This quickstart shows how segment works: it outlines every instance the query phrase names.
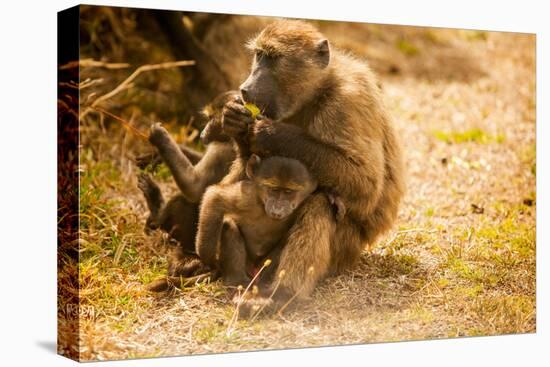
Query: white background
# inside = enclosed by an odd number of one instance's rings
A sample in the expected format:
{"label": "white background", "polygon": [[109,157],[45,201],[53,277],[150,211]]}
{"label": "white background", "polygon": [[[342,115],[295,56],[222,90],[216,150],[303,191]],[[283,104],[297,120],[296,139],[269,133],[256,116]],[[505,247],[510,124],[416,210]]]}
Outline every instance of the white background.
{"label": "white background", "polygon": [[[56,322],[56,12],[77,4],[73,1],[8,1],[3,1],[0,13],[0,127],[1,172],[0,177],[0,272],[0,361],[1,365],[60,366],[76,364],[55,354]],[[115,366],[216,365],[259,365],[266,366],[284,364],[329,365],[351,363],[355,365],[490,366],[548,366],[550,362],[549,339],[548,267],[550,256],[547,245],[549,237],[548,166],[543,157],[548,157],[548,123],[549,83],[549,11],[544,9],[545,1],[464,1],[380,0],[367,2],[340,0],[327,2],[290,0],[262,1],[228,0],[220,1],[192,0],[169,1],[90,1],[95,4],[222,12],[400,24],[528,32],[537,33],[537,154],[538,158],[537,169],[537,269],[537,334],[354,346],[268,352],[260,352],[101,363]]]}

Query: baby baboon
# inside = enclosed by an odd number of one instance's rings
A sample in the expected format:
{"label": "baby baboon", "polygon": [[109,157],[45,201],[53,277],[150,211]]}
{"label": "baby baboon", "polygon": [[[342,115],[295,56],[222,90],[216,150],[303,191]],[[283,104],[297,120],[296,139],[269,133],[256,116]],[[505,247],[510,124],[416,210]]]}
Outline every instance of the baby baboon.
{"label": "baby baboon", "polygon": [[203,115],[209,120],[201,133],[201,140],[207,145],[206,152],[202,155],[184,146],[179,147],[166,130],[159,124],[152,125],[150,139],[157,148],[159,154],[142,158],[140,162],[163,160],[167,163],[181,191],[166,203],[163,197],[160,188],[148,174],[140,174],[138,178],[138,186],[143,193],[150,211],[146,224],[146,229],[155,229],[159,228],[170,234],[179,244],[169,262],[169,274],[176,276],[182,274],[191,275],[188,264],[189,254],[193,254],[195,250],[195,240],[199,209],[198,204],[207,186],[219,182],[228,172],[230,166],[236,155],[231,139],[223,133],[221,126],[221,114],[222,108],[226,102],[236,97],[236,92],[230,91],[220,95],[210,104],[203,109]]}
{"label": "baby baboon", "polygon": [[203,262],[214,269],[219,270],[226,285],[247,285],[254,267],[275,247],[294,221],[295,209],[316,189],[317,184],[303,164],[296,160],[282,157],[270,157],[263,160],[253,154],[246,164],[246,173],[249,178],[230,185],[214,185],[209,187],[204,195],[201,207],[196,246],[196,250]]}
{"label": "baby baboon", "polygon": [[340,272],[349,267],[358,259],[366,244],[373,243],[380,234],[389,229],[396,217],[398,206],[404,192],[402,160],[400,146],[374,76],[366,63],[331,48],[327,39],[310,24],[302,21],[280,20],[266,27],[249,45],[255,54],[249,78],[240,86],[244,101],[255,103],[267,118],[255,122],[250,113],[239,103],[229,101],[224,110],[223,124],[225,133],[231,136],[247,136],[252,152],[261,156],[270,155],[283,156],[300,160],[320,185],[336,191],[346,206],[345,217],[338,223],[333,219],[329,203],[324,195],[316,193],[307,198],[297,213],[297,218],[284,240],[278,263],[278,270],[286,270],[279,288],[285,290],[275,304],[285,301],[289,294],[308,295],[319,280],[328,274]]}

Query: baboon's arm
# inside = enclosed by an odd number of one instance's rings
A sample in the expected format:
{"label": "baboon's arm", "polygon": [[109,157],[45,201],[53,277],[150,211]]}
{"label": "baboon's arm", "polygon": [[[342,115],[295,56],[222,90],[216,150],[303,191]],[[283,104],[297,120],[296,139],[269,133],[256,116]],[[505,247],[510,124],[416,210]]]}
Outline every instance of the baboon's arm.
{"label": "baboon's arm", "polygon": [[[362,151],[372,152],[370,157],[357,157],[348,152],[342,147],[322,141],[312,136],[300,127],[287,123],[264,120],[256,123],[251,136],[252,152],[260,154],[279,155],[297,159],[304,163],[318,181],[320,186],[324,186],[334,190],[343,198],[346,205],[349,209],[362,217],[369,214],[374,208],[380,194],[383,177],[379,177],[383,170],[383,161],[382,148],[379,142],[363,141]],[[354,203],[361,203],[362,209],[354,208]]]}
{"label": "baboon's arm", "polygon": [[196,240],[196,252],[204,263],[209,266],[215,268],[217,264],[218,243],[219,244],[225,211],[225,201],[218,186],[211,186],[205,193],[202,200],[199,218],[199,222]]}

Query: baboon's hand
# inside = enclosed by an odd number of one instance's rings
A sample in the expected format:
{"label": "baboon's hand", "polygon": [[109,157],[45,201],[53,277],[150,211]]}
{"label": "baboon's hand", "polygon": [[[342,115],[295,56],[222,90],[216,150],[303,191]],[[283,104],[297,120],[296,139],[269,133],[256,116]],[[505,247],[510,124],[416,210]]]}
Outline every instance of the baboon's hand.
{"label": "baboon's hand", "polygon": [[330,191],[326,193],[328,199],[331,205],[334,207],[335,211],[335,216],[337,221],[341,221],[344,217],[346,212],[346,207],[340,196],[337,194]]}
{"label": "baboon's hand", "polygon": [[249,127],[254,123],[254,120],[251,112],[240,103],[236,101],[230,101],[223,107],[222,123],[222,127],[225,134],[237,140],[242,139],[248,134]]}
{"label": "baboon's hand", "polygon": [[172,259],[169,261],[168,274],[171,276],[176,276],[191,277],[207,273],[212,270],[207,266],[199,259],[187,259],[183,261],[181,260],[177,261],[177,260]]}
{"label": "baboon's hand", "polygon": [[268,143],[270,138],[275,132],[275,125],[273,121],[269,119],[261,119],[263,120],[258,120],[254,123],[250,137],[250,145],[253,152],[258,153],[269,153]]}
{"label": "baboon's hand", "polygon": [[164,128],[160,122],[158,122],[151,125],[149,139],[150,143],[156,146],[164,145],[165,143],[171,139],[169,132]]}

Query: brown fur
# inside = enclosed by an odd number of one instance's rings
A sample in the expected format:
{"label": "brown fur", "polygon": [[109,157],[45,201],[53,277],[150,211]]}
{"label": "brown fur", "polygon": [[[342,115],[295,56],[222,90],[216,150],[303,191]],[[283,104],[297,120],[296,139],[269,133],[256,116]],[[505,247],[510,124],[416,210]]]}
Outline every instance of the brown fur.
{"label": "brown fur", "polygon": [[[279,157],[270,157],[263,161],[253,155],[248,162],[246,170],[249,179],[230,184],[213,185],[207,189],[202,201],[196,244],[196,251],[204,263],[220,271],[225,283],[229,285],[247,285],[250,280],[249,270],[255,268],[275,247],[294,221],[294,211],[316,188],[317,184],[303,165],[296,160]],[[270,186],[264,185],[266,181],[270,181]]]}
{"label": "brown fur", "polygon": [[154,165],[158,159],[164,161],[169,167],[181,192],[173,197],[166,204],[158,186],[150,176],[142,174],[138,177],[138,186],[144,194],[150,213],[146,225],[146,230],[159,228],[170,234],[179,244],[169,257],[169,274],[176,276],[190,276],[204,268],[193,254],[195,249],[195,240],[198,221],[199,203],[207,187],[218,182],[228,173],[231,163],[237,156],[232,142],[228,136],[224,135],[221,126],[221,114],[222,108],[227,101],[232,100],[238,95],[233,91],[221,94],[203,109],[203,115],[208,121],[201,135],[203,142],[208,144],[204,155],[199,155],[188,147],[178,146],[166,130],[158,124],[153,125],[150,137],[151,142],[157,149],[157,154],[149,155],[141,159],[138,163],[145,164],[151,161]]}
{"label": "brown fur", "polygon": [[[326,187],[338,193],[347,210],[342,222],[335,223],[325,197],[317,194],[310,197],[299,210],[297,221],[289,232],[281,254],[278,269],[287,272],[281,283],[287,294],[308,295],[318,281],[328,274],[340,272],[354,264],[367,244],[374,242],[378,236],[389,229],[396,218],[399,203],[404,193],[403,170],[400,146],[374,76],[367,64],[337,50],[330,50],[330,61],[325,65],[317,59],[319,45],[327,44],[322,35],[310,24],[300,21],[282,20],[268,26],[249,46],[257,51],[277,55],[273,65],[277,89],[258,96],[275,95],[263,106],[275,120],[258,121],[250,133],[251,150],[261,156],[278,155],[298,159],[304,163],[322,187]],[[260,87],[252,74],[244,85]],[[237,109],[232,105],[227,105],[226,116],[233,116],[229,110]],[[228,128],[238,120],[232,117],[228,119]],[[270,109],[269,103],[273,103],[277,108]]]}

